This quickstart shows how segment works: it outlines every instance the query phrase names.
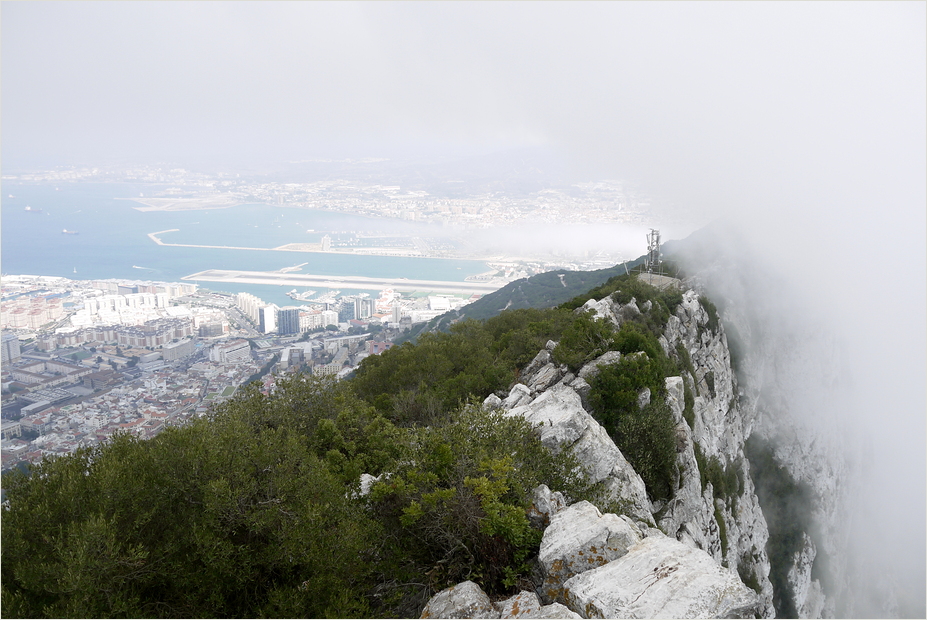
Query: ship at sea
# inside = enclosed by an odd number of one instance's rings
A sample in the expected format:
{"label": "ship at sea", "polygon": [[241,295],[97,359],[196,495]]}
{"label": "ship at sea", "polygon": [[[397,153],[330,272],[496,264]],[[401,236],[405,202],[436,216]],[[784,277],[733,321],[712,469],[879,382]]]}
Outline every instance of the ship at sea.
{"label": "ship at sea", "polygon": [[66,234],[75,235],[80,233],[77,231],[70,231],[66,229],[62,229],[62,234]]}
{"label": "ship at sea", "polygon": [[30,206],[26,206],[24,210],[30,212],[42,212],[42,209],[40,208],[33,208]]}

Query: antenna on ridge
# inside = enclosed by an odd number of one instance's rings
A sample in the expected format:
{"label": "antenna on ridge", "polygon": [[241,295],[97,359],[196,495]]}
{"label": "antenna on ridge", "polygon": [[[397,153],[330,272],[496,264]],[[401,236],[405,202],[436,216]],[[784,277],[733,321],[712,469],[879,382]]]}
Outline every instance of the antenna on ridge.
{"label": "antenna on ridge", "polygon": [[652,275],[655,270],[659,270],[661,266],[660,239],[660,232],[655,229],[650,229],[650,233],[647,234],[648,248],[647,267],[648,273]]}

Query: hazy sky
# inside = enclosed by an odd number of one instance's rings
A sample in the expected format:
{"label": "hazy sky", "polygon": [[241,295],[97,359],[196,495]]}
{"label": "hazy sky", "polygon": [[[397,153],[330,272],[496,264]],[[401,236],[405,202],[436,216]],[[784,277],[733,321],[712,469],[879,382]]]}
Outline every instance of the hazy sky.
{"label": "hazy sky", "polygon": [[825,315],[851,352],[853,379],[864,392],[846,419],[878,431],[882,468],[903,473],[896,491],[908,495],[884,526],[920,532],[909,553],[923,576],[927,345],[927,42],[925,2],[769,3],[415,3],[3,2],[2,7],[2,153],[4,169],[26,164],[105,163],[118,160],[195,162],[288,160],[324,156],[389,156],[394,153],[485,152],[509,147],[545,146],[561,154],[577,174],[590,180],[626,177],[682,204],[726,211],[739,217],[751,245],[787,277],[797,309]]}

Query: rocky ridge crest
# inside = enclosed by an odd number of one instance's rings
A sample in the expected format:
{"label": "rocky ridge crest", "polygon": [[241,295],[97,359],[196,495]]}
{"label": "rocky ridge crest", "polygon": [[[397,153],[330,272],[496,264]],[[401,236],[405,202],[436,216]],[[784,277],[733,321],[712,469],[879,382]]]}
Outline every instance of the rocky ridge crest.
{"label": "rocky ridge crest", "polygon": [[[696,291],[688,290],[668,322],[659,343],[668,356],[683,358],[686,369],[680,376],[666,378],[666,397],[675,423],[677,476],[673,496],[667,503],[650,501],[643,481],[589,410],[589,382],[601,366],[617,362],[622,353],[610,350],[574,374],[551,358],[556,343],[550,342],[523,371],[520,382],[503,398],[492,394],[483,405],[523,417],[537,426],[543,444],[555,452],[572,450],[602,491],[597,506],[584,501],[567,507],[561,495],[544,487],[538,489],[530,515],[545,527],[539,558],[539,578],[534,592],[524,591],[515,598],[537,596],[538,604],[514,606],[526,613],[556,615],[512,615],[512,598],[481,610],[491,615],[466,615],[470,602],[448,603],[459,596],[476,594],[472,587],[460,584],[435,596],[424,610],[423,617],[730,617],[775,616],[766,547],[768,530],[751,481],[743,447],[756,418],[739,406],[737,384],[723,327],[702,304]],[[589,301],[578,311],[593,311],[597,320],[611,321],[615,326],[652,308],[650,302],[622,304],[608,297]],[[703,484],[705,464],[711,464],[738,480],[736,491],[719,492],[710,480]],[[643,408],[651,397],[648,389],[638,396]],[[686,390],[694,397],[691,412],[686,412]]]}

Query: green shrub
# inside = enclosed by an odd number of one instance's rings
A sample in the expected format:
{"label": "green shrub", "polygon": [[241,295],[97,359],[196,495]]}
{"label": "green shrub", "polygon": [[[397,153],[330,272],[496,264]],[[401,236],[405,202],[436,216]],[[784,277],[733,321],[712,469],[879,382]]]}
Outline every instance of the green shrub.
{"label": "green shrub", "polygon": [[701,487],[703,491],[707,484],[711,482],[714,499],[724,499],[731,506],[736,506],[736,498],[744,493],[744,483],[741,459],[723,466],[716,456],[705,457],[698,442],[693,442],[696,461],[699,468]]}
{"label": "green shrub", "polygon": [[478,582],[490,595],[508,591],[520,575],[528,575],[527,559],[537,553],[541,532],[530,527],[525,511],[530,503],[533,490],[541,482],[564,493],[573,501],[590,496],[591,489],[573,454],[566,452],[555,455],[544,447],[526,420],[470,405],[452,414],[450,421],[442,427],[421,428],[414,431],[408,452],[386,479],[374,485],[370,497],[372,510],[382,518],[386,532],[381,553],[385,559],[383,569],[402,583],[416,582],[423,585],[396,588],[400,614],[416,613],[433,592],[467,579]]}
{"label": "green shrub", "polygon": [[560,340],[553,353],[555,361],[565,364],[574,372],[578,371],[583,365],[601,355],[607,351],[616,349],[616,333],[612,323],[606,320],[593,320],[591,312],[586,312],[575,317],[572,323],[564,330]]}
{"label": "green shrub", "polygon": [[613,338],[613,348],[625,355],[641,351],[645,353],[652,359],[656,360],[663,357],[662,349],[656,337],[642,325],[634,321],[625,321]]}
{"label": "green shrub", "polygon": [[709,391],[709,395],[713,398],[716,396],[715,389],[715,379],[713,371],[709,371],[704,374],[703,378]]}
{"label": "green shrub", "polygon": [[695,369],[693,365],[688,351],[682,343],[678,343],[676,349],[678,359],[679,358],[682,369],[689,373],[693,381],[697,380]]}
{"label": "green shrub", "polygon": [[[675,431],[672,415],[665,400],[662,369],[659,361],[641,355],[622,358],[619,362],[603,367],[591,382],[590,399],[594,416],[601,423],[632,466],[641,476],[652,499],[669,499],[672,495],[675,470]],[[651,403],[642,410],[638,405],[638,393],[644,388],[651,388]]]}
{"label": "green shrub", "polygon": [[493,392],[506,389],[517,379],[517,374],[551,339],[558,340],[564,330],[578,320],[569,311],[555,309],[523,309],[503,313],[486,321],[464,320],[451,326],[449,332],[423,333],[415,343],[407,341],[377,356],[370,356],[362,362],[352,382],[357,393],[396,423],[405,426],[437,423],[445,412],[456,408],[471,398],[481,400]]}
{"label": "green shrub", "polygon": [[293,617],[370,616],[364,593],[354,586],[370,576],[370,550],[380,537],[377,524],[354,507],[341,480],[292,428],[259,423],[259,413],[240,403],[208,419],[197,420],[185,427],[168,429],[147,442],[123,435],[108,444],[36,465],[32,476],[3,476],[9,504],[2,520],[3,617],[155,617],[159,616],[254,617],[270,615]]}
{"label": "green shrub", "polygon": [[689,386],[689,382],[687,378],[684,382],[684,404],[683,417],[690,428],[690,429],[694,430],[695,426],[694,401],[694,397],[692,391]]}
{"label": "green shrub", "polygon": [[708,319],[707,328],[713,333],[718,333],[719,317],[716,306],[705,296],[699,296],[699,302],[706,311],[708,315]]}

